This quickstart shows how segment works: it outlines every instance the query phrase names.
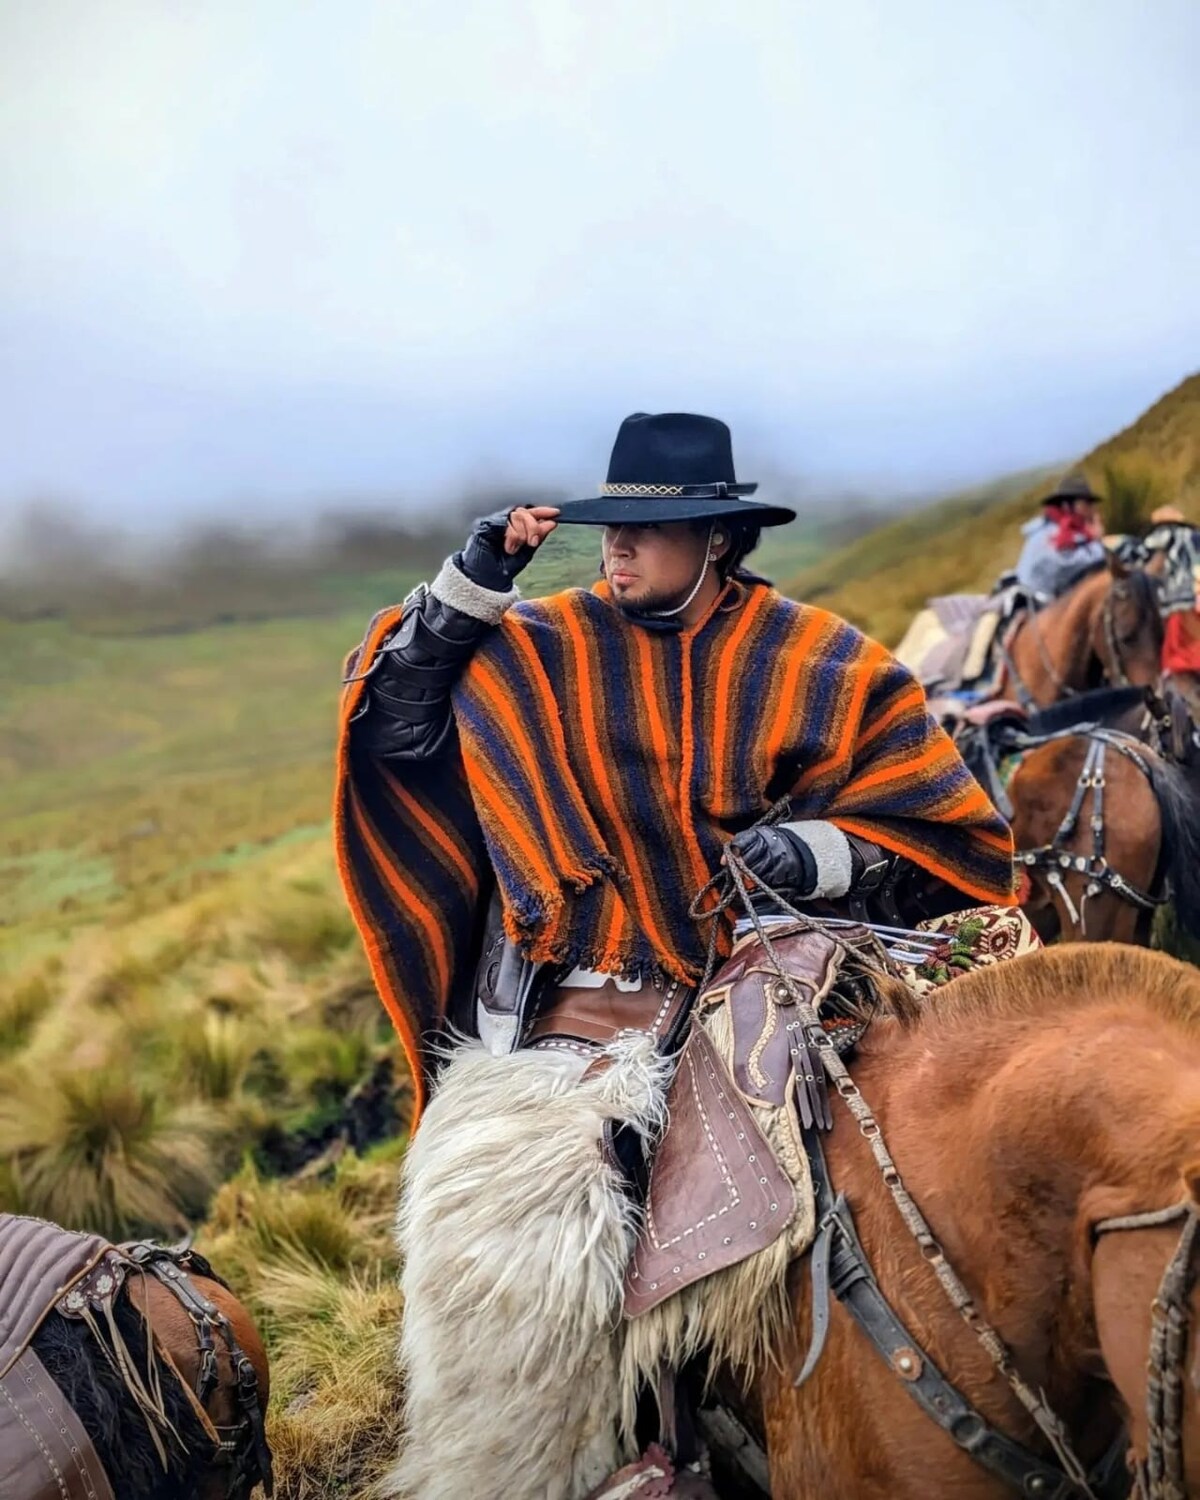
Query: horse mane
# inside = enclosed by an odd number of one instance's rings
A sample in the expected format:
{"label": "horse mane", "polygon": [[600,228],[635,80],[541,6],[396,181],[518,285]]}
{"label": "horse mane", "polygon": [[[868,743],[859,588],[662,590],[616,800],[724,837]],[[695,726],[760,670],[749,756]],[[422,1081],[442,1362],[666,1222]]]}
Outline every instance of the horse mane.
{"label": "horse mane", "polygon": [[1200,931],[1200,795],[1186,770],[1156,756],[1147,756],[1152,789],[1159,808],[1162,842],[1159,870],[1166,873],[1171,885],[1171,900],[1180,928],[1186,932]]}
{"label": "horse mane", "polygon": [[1050,734],[1085,723],[1105,724],[1120,718],[1146,703],[1146,690],[1140,686],[1109,687],[1095,689],[1069,697],[1030,714],[1028,730],[1033,735]]}
{"label": "horse mane", "polygon": [[1119,944],[1068,944],[1040,950],[1005,962],[967,972],[925,998],[916,1014],[898,1008],[892,1013],[907,1030],[932,1024],[939,1029],[960,1029],[991,1020],[1044,1021],[1068,1011],[1077,1011],[1131,996],[1170,1025],[1200,1038],[1200,972],[1160,952]]}
{"label": "horse mane", "polygon": [[[174,1500],[199,1493],[199,1485],[212,1460],[213,1445],[197,1417],[171,1365],[158,1361],[165,1411],[172,1430],[159,1434],[169,1457],[165,1470],[147,1428],[147,1420],[133,1401],[111,1356],[99,1347],[88,1325],[53,1312],[39,1327],[30,1345],[81,1422],[116,1493],[128,1500]],[[145,1373],[148,1353],[146,1324],[125,1290],[113,1305],[114,1322],[136,1369]]]}

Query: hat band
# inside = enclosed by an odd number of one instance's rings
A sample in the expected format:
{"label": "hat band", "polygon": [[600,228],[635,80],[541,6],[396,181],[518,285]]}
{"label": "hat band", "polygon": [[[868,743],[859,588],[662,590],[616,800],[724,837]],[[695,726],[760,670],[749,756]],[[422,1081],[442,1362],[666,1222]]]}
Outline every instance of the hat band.
{"label": "hat band", "polygon": [[719,499],[744,493],[753,493],[757,485],[719,482],[705,484],[677,485],[650,483],[606,483],[599,484],[599,492],[601,496],[630,498],[677,497],[701,499]]}
{"label": "hat band", "polygon": [[600,494],[608,496],[638,497],[665,496],[682,496],[685,488],[681,485],[619,483],[614,484],[603,483],[599,486]]}

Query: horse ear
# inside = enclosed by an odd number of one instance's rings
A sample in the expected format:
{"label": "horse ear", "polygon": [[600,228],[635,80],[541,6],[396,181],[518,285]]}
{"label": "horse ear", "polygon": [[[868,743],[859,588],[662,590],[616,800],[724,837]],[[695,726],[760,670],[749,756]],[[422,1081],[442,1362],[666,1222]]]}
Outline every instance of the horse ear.
{"label": "horse ear", "polygon": [[1185,1166],[1182,1175],[1186,1195],[1195,1209],[1200,1210],[1200,1160],[1194,1160]]}
{"label": "horse ear", "polygon": [[1116,579],[1122,579],[1129,576],[1130,569],[1116,551],[1110,551],[1108,555],[1108,569],[1112,577]]}

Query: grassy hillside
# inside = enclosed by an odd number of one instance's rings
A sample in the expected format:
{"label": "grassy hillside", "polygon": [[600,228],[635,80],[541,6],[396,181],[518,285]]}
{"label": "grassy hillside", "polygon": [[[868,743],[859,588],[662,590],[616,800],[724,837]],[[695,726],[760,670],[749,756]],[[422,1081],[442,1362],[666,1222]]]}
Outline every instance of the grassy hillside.
{"label": "grassy hillside", "polygon": [[[1017,474],[922,509],[864,535],[786,579],[787,592],[835,610],[888,644],[894,644],[928,597],[944,593],[986,591],[1001,571],[1013,564],[1019,552],[1021,523],[1033,513],[1048,481],[1057,478],[1062,469],[1042,469]],[[1084,457],[1082,466],[1099,493],[1111,495],[1121,518],[1132,509],[1146,513],[1153,505],[1171,502],[1200,522],[1200,375],[1193,375],[1172,390],[1129,427]]]}
{"label": "grassy hillside", "polygon": [[[276,1377],[270,1416],[281,1500],[344,1500],[365,1493],[391,1455],[398,1398],[393,1351],[400,1306],[389,1228],[411,1094],[334,877],[327,824],[339,663],[372,612],[429,574],[451,539],[411,538],[366,524],[344,529],[324,553],[285,560],[232,536],[209,537],[152,576],[134,577],[84,544],[46,548],[54,566],[0,587],[0,1205],[118,1234],[199,1227],[201,1245],[261,1320]],[[762,571],[891,638],[930,591],[985,585],[1015,551],[1015,529],[1044,473],[1013,476],[873,529],[864,513],[812,519],[769,533],[754,562]],[[1147,494],[1177,472],[1187,505],[1196,506],[1200,381],[1191,380],[1089,460],[1098,481],[1154,466]],[[591,581],[597,569],[596,533],[564,528],[521,580],[531,594]]]}
{"label": "grassy hillside", "polygon": [[[0,971],[69,942],[79,930],[152,912],[213,886],[265,848],[315,837],[327,824],[335,707],[341,662],[375,609],[402,598],[424,572],[414,567],[325,575],[307,594],[275,574],[237,597],[280,612],[271,618],[244,617],[188,628],[212,603],[218,590],[197,585],[176,599],[148,586],[120,616],[110,595],[82,592],[89,606],[80,618],[67,609],[34,619],[0,620]],[[563,528],[521,578],[526,593],[543,594],[596,577],[597,538],[590,529]],[[761,553],[762,566],[789,574],[819,555],[823,544],[817,527],[798,524],[773,534]],[[233,607],[230,584],[221,608]]]}

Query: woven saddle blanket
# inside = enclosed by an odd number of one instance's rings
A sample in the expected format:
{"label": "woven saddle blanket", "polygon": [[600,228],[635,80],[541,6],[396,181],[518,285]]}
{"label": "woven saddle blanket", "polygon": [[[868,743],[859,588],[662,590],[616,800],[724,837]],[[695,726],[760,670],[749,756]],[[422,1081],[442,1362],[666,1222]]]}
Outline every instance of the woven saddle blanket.
{"label": "woven saddle blanket", "polygon": [[1005,589],[991,595],[955,595],[935,597],[914,618],[894,653],[929,693],[968,692],[974,697],[987,697],[1000,689],[1003,663],[996,648],[998,639],[1010,635],[1014,625],[1014,614],[1024,596],[1014,589]]}
{"label": "woven saddle blanket", "polygon": [[[637,1320],[675,1297],[702,1298],[702,1284],[715,1275],[743,1276],[749,1290],[781,1281],[790,1262],[809,1247],[815,1230],[815,1202],[801,1131],[806,1127],[831,1128],[832,1118],[819,1058],[806,1042],[792,991],[779,979],[777,961],[817,1014],[838,1052],[849,1052],[880,1004],[876,976],[886,974],[893,1001],[918,1007],[922,997],[971,969],[1007,960],[1041,945],[1022,912],[1007,908],[981,908],[921,924],[939,938],[919,967],[894,962],[867,928],[842,928],[835,938],[825,931],[788,923],[770,930],[774,960],[755,932],[744,936],[696,1003],[692,1026],[668,1094],[668,1125],[655,1153],[640,1237],[626,1275],[625,1316]],[[698,1300],[690,1315],[704,1319]]]}

